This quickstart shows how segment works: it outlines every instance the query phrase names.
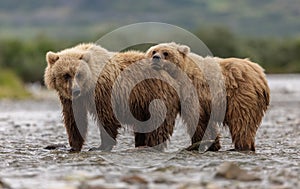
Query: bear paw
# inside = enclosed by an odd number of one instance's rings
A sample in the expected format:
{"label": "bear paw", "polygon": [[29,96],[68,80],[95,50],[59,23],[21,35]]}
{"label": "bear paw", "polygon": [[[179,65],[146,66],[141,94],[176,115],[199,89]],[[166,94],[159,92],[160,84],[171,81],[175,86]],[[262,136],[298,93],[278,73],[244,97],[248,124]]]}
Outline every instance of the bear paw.
{"label": "bear paw", "polygon": [[201,152],[212,151],[218,151],[220,149],[220,145],[215,143],[215,141],[213,140],[207,140],[203,141],[200,141],[195,143],[191,145],[187,148],[185,149],[188,151],[197,151]]}

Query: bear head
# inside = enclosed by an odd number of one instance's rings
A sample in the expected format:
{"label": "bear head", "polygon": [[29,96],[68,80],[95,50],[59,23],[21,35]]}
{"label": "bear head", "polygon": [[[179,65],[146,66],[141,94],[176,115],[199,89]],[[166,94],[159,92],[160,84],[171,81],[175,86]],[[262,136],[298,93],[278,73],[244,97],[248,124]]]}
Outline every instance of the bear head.
{"label": "bear head", "polygon": [[93,60],[92,55],[92,49],[97,46],[90,44],[83,44],[72,48],[64,50],[60,52],[55,53],[50,51],[46,54],[47,66],[44,77],[46,86],[51,89],[55,89],[59,94],[61,96],[67,99],[75,99],[85,94],[90,90],[93,85],[94,80],[92,71],[91,66]]}
{"label": "bear head", "polygon": [[163,69],[167,62],[168,63],[172,63],[181,68],[183,65],[187,56],[190,52],[190,48],[189,47],[185,45],[181,45],[173,42],[169,43],[162,43],[155,46],[152,46],[146,53],[147,58],[150,58],[152,63],[152,67],[155,69]]}

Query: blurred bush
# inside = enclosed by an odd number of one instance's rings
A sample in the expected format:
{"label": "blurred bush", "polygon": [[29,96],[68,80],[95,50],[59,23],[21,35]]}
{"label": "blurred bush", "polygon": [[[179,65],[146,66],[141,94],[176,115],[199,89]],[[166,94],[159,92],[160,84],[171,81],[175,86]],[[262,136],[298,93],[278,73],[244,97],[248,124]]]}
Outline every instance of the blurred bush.
{"label": "blurred bush", "polygon": [[0,42],[0,67],[12,70],[25,82],[34,82],[38,81],[42,82],[43,78],[44,70],[46,66],[45,55],[49,50],[57,50],[61,49],[66,48],[72,44],[67,41],[57,41],[41,36],[39,36],[29,41],[30,40],[23,41],[19,39],[2,39]]}
{"label": "blurred bush", "polygon": [[[197,30],[194,32],[210,49],[214,56],[225,57],[232,57],[249,58],[253,61],[258,63],[264,67],[267,73],[300,73],[300,39],[259,38],[238,36],[225,28],[219,28],[214,28]],[[43,84],[43,76],[46,65],[45,55],[48,50],[57,51],[77,44],[80,41],[56,40],[40,35],[30,40],[10,39],[0,39],[0,67],[11,70],[17,74],[23,82],[34,82],[39,81]],[[135,49],[145,50],[145,46],[141,45],[136,47]],[[85,39],[83,41],[89,42],[89,40]]]}
{"label": "blurred bush", "polygon": [[24,87],[22,82],[18,76],[13,72],[9,70],[1,69],[0,70],[0,89],[1,87],[0,94],[0,99],[3,98],[8,98],[21,99],[26,98],[31,96],[29,92],[26,91]]}
{"label": "blurred bush", "polygon": [[263,37],[265,38],[246,37],[238,36],[233,33],[225,28],[213,28],[215,29],[199,30],[194,33],[206,44],[213,54],[214,56],[225,57],[231,57],[248,58],[264,67],[267,73],[300,73],[300,38],[271,38]]}

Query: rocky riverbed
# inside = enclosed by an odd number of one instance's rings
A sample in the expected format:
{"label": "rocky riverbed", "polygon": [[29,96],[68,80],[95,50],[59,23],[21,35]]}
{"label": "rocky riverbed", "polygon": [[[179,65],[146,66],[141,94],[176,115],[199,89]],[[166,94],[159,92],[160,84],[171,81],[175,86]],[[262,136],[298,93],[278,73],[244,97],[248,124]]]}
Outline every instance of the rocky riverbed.
{"label": "rocky riverbed", "polygon": [[179,119],[176,125],[176,131],[173,136],[166,152],[160,152],[150,149],[135,149],[133,143],[133,136],[128,128],[121,129],[118,144],[111,152],[88,151],[89,148],[98,146],[100,142],[98,129],[94,124],[90,123],[87,141],[81,153],[69,153],[65,147],[50,151],[43,148],[50,144],[57,144],[68,145],[66,133],[62,123],[59,101],[47,94],[47,99],[41,92],[36,100],[17,101],[5,100],[0,100],[0,188],[74,188],[87,189],[110,188],[244,188],[300,188],[300,75],[269,75],[268,79],[271,89],[271,105],[257,134],[256,143],[256,153],[242,153],[231,151],[226,151],[233,147],[227,129],[222,129],[222,149],[218,152],[212,152],[200,153],[181,150],[189,145],[188,137]]}

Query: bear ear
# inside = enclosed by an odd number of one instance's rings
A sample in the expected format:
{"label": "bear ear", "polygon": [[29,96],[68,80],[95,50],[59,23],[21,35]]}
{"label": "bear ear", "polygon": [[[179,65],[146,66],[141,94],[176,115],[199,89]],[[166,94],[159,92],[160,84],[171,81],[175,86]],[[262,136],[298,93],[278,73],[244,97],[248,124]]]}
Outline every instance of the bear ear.
{"label": "bear ear", "polygon": [[84,62],[89,62],[91,57],[90,53],[86,53],[82,54],[79,58],[81,60],[86,61]]}
{"label": "bear ear", "polygon": [[51,51],[49,51],[46,55],[46,60],[49,65],[53,65],[59,58],[59,56],[55,53]]}
{"label": "bear ear", "polygon": [[177,48],[178,51],[183,54],[186,55],[189,53],[190,53],[190,48],[188,46],[184,45],[179,45]]}

